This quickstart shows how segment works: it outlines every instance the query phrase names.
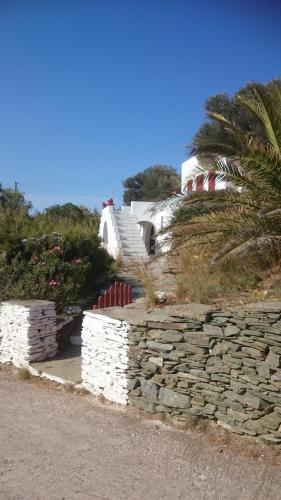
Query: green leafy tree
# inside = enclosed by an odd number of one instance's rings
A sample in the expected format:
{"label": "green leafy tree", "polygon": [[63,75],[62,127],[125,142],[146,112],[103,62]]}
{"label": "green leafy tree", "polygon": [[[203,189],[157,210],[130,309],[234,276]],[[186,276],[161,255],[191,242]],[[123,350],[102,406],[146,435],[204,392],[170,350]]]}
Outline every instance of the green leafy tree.
{"label": "green leafy tree", "polygon": [[129,204],[133,201],[159,201],[171,196],[172,193],[180,190],[180,177],[176,170],[172,167],[164,165],[156,165],[148,168],[132,177],[130,177],[123,181],[124,191],[123,198],[124,204]]}
{"label": "green leafy tree", "polygon": [[273,81],[266,85],[252,83],[248,88],[248,95],[238,94],[235,99],[236,105],[251,115],[252,123],[257,122],[258,126],[255,131],[244,130],[241,125],[216,112],[209,112],[210,120],[218,125],[217,134],[213,131],[211,136],[198,137],[194,146],[195,153],[204,159],[200,172],[215,172],[219,180],[226,181],[229,185],[228,189],[215,192],[194,193],[183,198],[175,215],[173,227],[174,243],[180,245],[204,243],[215,250],[217,258],[246,255],[252,253],[266,263],[268,255],[280,258],[281,244],[281,81]]}
{"label": "green leafy tree", "polygon": [[[266,137],[262,126],[258,118],[250,112],[247,108],[239,105],[239,97],[252,100],[253,98],[252,85],[249,84],[244,87],[232,97],[226,93],[216,95],[208,98],[205,104],[205,109],[208,119],[199,129],[194,138],[191,147],[192,155],[198,150],[198,146],[202,147],[206,142],[207,152],[210,156],[210,149],[212,141],[216,142],[220,141],[222,149],[228,154],[231,150],[229,148],[229,141],[230,137],[225,132],[225,128],[223,123],[213,118],[212,113],[219,114],[229,121],[234,123],[246,133],[258,136],[261,141],[266,143]],[[276,83],[277,85],[281,82],[280,78],[263,85],[263,90],[269,97],[271,92],[271,85]]]}
{"label": "green leafy tree", "polygon": [[25,198],[24,194],[18,191],[8,188],[4,188],[0,182],[0,209],[9,209],[14,210],[23,209],[27,212],[32,208],[32,204],[28,201]]}

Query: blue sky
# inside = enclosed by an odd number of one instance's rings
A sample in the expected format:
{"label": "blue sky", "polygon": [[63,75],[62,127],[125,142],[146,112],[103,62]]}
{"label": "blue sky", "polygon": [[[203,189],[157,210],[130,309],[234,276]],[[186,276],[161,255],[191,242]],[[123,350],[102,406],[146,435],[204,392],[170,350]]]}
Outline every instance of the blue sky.
{"label": "blue sky", "polygon": [[122,180],[156,163],[168,164],[180,169],[181,162],[186,159],[186,148],[204,118],[204,102],[208,96],[223,92],[233,93],[247,82],[253,80],[264,82],[280,75],[281,23],[281,3],[277,1],[228,0],[96,0],[0,0],[0,163],[1,169],[0,182],[9,187],[16,181],[37,210],[55,203],[71,202],[99,208],[103,200],[112,196],[119,205],[122,195]]}

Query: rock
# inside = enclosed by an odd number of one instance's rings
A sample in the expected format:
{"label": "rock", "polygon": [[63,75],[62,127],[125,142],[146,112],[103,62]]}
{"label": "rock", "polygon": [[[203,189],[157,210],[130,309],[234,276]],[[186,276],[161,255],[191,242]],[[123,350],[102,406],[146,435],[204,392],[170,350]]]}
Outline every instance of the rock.
{"label": "rock", "polygon": [[147,337],[147,338],[155,340],[161,340],[164,332],[160,329],[152,329],[148,331],[146,335]]}
{"label": "rock", "polygon": [[198,394],[194,394],[196,395],[193,395],[192,400],[192,405],[201,406],[203,407],[204,406],[206,402],[204,398]]}
{"label": "rock", "polygon": [[184,337],[183,333],[179,332],[175,330],[167,330],[162,333],[161,341],[168,343],[176,342],[180,342],[182,341]]}
{"label": "rock", "polygon": [[229,384],[230,380],[230,377],[228,377],[218,374],[211,374],[211,380],[214,381],[220,382],[224,384]]}
{"label": "rock", "polygon": [[228,390],[224,392],[224,396],[228,399],[232,401],[236,401],[255,409],[263,409],[267,406],[266,402],[262,399],[260,398],[247,393],[242,395],[236,393]]}
{"label": "rock", "polygon": [[130,397],[133,396],[141,396],[141,389],[138,387],[130,391]]}
{"label": "rock", "polygon": [[248,420],[249,419],[249,415],[245,413],[234,410],[230,408],[227,410],[227,414],[234,420],[238,420],[240,422],[244,422]]}
{"label": "rock", "polygon": [[150,413],[155,413],[156,408],[156,404],[153,402],[149,401],[143,397],[138,397],[129,395],[129,401],[132,405],[141,410],[143,410]]}
{"label": "rock", "polygon": [[265,360],[265,363],[272,369],[276,369],[280,367],[280,355],[270,350],[270,351]]}
{"label": "rock", "polygon": [[173,388],[175,388],[177,385],[178,379],[176,375],[170,374],[165,376],[165,383],[168,387]]}
{"label": "rock", "polygon": [[171,316],[179,318],[189,319],[201,322],[208,321],[211,315],[215,308],[209,305],[200,304],[194,303],[189,303],[191,304],[177,305],[165,306],[165,311]]}
{"label": "rock", "polygon": [[190,408],[191,406],[191,400],[190,396],[183,394],[177,392],[171,389],[163,387],[161,387],[159,393],[159,400],[160,404],[172,407],[173,408]]}
{"label": "rock", "polygon": [[262,417],[255,422],[262,428],[268,429],[276,431],[278,430],[281,423],[281,416],[280,414],[276,412],[272,412]]}
{"label": "rock", "polygon": [[210,350],[211,354],[214,355],[219,355],[224,354],[228,352],[234,352],[238,350],[239,349],[239,345],[229,341],[225,341],[223,340],[220,342],[215,343],[213,347]]}
{"label": "rock", "polygon": [[[229,374],[230,374],[231,368],[232,367],[228,366],[217,364],[219,365],[207,366],[206,370],[208,374],[220,373]],[[221,362],[221,359],[218,360]]]}
{"label": "rock", "polygon": [[229,320],[229,316],[217,316],[213,314],[212,316],[211,324],[218,326],[226,324]]}
{"label": "rock", "polygon": [[165,292],[158,290],[157,292],[156,290],[154,294],[157,305],[158,304],[162,304],[167,302],[167,294]]}
{"label": "rock", "polygon": [[178,344],[176,346],[177,350],[180,350],[186,352],[200,354],[205,354],[208,352],[207,348],[198,347],[195,345],[184,342],[186,343]]}
{"label": "rock", "polygon": [[203,412],[204,414],[209,416],[210,415],[214,415],[215,412],[217,408],[215,405],[209,403],[205,405],[202,410],[202,414]]}
{"label": "rock", "polygon": [[149,357],[149,362],[153,363],[158,366],[161,367],[163,366],[163,358],[159,357]]}
{"label": "rock", "polygon": [[141,363],[141,366],[144,370],[145,371],[149,373],[157,373],[155,372],[159,369],[157,365],[156,364],[149,361],[145,361]]}
{"label": "rock", "polygon": [[127,382],[127,388],[129,391],[133,390],[140,385],[140,383],[138,379],[128,379]]}
{"label": "rock", "polygon": [[174,349],[172,344],[166,344],[158,342],[152,341],[153,340],[148,340],[147,342],[147,346],[149,349],[156,350],[164,352],[169,352]]}
{"label": "rock", "polygon": [[157,386],[154,384],[147,381],[147,380],[143,378],[139,381],[141,382],[141,386],[142,396],[150,400],[155,401],[157,400],[158,390]]}
{"label": "rock", "polygon": [[223,337],[223,330],[221,327],[215,326],[211,324],[204,324],[203,327],[203,331],[208,335],[215,337]]}
{"label": "rock", "polygon": [[267,443],[273,444],[277,444],[281,443],[281,435],[280,438],[272,435],[270,434],[266,434],[264,435],[260,435],[260,439],[261,439]]}
{"label": "rock", "polygon": [[238,335],[240,330],[238,330],[240,329],[236,326],[229,325],[224,328],[224,335],[228,337]]}
{"label": "rock", "polygon": [[182,389],[186,389],[189,388],[190,384],[191,383],[187,380],[180,380],[182,381],[178,382],[177,387]]}
{"label": "rock", "polygon": [[195,369],[190,369],[190,373],[195,375],[200,378],[207,380],[211,379],[210,378],[210,376],[205,370]]}
{"label": "rock", "polygon": [[263,353],[259,350],[254,348],[248,347],[242,347],[242,352],[246,353],[244,354],[248,354],[253,358],[258,359],[262,359],[263,357]]}
{"label": "rock", "polygon": [[218,425],[219,425],[226,429],[238,434],[243,434],[243,430],[236,425],[232,418],[231,418],[227,415],[223,414],[220,412],[216,412],[215,415],[218,420],[217,421]]}
{"label": "rock", "polygon": [[190,332],[184,333],[184,339],[187,343],[196,345],[199,347],[203,347],[208,348],[210,344],[210,339],[209,335],[208,335],[203,332],[200,331],[196,332]]}
{"label": "rock", "polygon": [[171,330],[173,329],[181,331],[186,329],[186,323],[180,322],[164,322],[166,321],[160,322],[152,321],[148,321],[147,323],[147,327],[150,328],[154,329]]}

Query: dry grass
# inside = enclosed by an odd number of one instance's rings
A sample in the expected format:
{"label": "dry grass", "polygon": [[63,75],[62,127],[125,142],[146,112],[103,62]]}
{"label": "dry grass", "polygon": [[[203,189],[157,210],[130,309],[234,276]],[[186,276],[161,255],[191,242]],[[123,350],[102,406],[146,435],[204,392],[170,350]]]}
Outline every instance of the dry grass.
{"label": "dry grass", "polygon": [[117,273],[122,268],[123,264],[123,258],[121,254],[119,252],[119,254],[112,264],[111,265],[111,270],[113,273]]}
{"label": "dry grass", "polygon": [[67,392],[75,392],[75,385],[71,383],[66,383],[64,384],[63,385],[63,389]]}
{"label": "dry grass", "polygon": [[262,274],[260,264],[253,258],[242,261],[225,261],[214,264],[211,264],[211,257],[206,251],[193,247],[189,247],[181,251],[179,255],[179,271],[176,283],[176,298],[178,302],[192,301],[202,303],[218,302],[228,300],[235,303],[239,303],[249,299],[249,295],[252,295],[251,300],[257,300],[261,297],[255,297],[255,290]]}
{"label": "dry grass", "polygon": [[156,299],[155,295],[156,289],[156,281],[154,277],[151,269],[146,260],[142,259],[138,259],[130,262],[128,269],[131,275],[139,282],[142,287],[144,292],[145,304],[147,308],[153,307],[156,303]]}
{"label": "dry grass", "polygon": [[27,368],[19,368],[17,371],[18,378],[21,380],[29,380],[33,377],[32,376],[30,372]]}

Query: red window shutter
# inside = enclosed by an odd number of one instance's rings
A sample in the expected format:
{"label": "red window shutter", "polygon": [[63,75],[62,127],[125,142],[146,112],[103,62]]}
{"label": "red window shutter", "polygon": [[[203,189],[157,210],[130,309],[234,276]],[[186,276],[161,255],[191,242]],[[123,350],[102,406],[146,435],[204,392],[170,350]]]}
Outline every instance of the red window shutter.
{"label": "red window shutter", "polygon": [[191,180],[190,179],[187,183],[187,190],[188,192],[192,192],[193,188],[193,181]]}
{"label": "red window shutter", "polygon": [[196,179],[196,192],[202,192],[204,188],[204,175],[199,175]]}
{"label": "red window shutter", "polygon": [[208,190],[211,191],[215,191],[216,185],[216,174],[213,172],[209,172],[208,177]]}

